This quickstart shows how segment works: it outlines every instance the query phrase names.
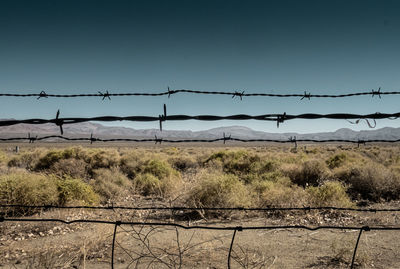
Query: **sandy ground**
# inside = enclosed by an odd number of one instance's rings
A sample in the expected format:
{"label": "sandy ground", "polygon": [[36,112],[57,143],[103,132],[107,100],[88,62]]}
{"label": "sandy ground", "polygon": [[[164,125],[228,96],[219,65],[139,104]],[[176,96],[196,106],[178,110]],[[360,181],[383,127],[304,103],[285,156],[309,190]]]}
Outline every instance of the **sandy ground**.
{"label": "sandy ground", "polygon": [[[85,268],[89,269],[110,268],[112,239],[114,226],[103,224],[73,224],[67,225],[54,222],[42,223],[6,222],[0,225],[0,268]],[[293,230],[278,229],[276,230],[255,230],[237,231],[231,257],[231,268],[348,268],[359,230],[323,230],[311,231],[300,229]],[[190,230],[176,229],[172,227],[122,225],[118,227],[113,268],[227,268],[229,247],[232,239],[233,231]],[[299,225],[315,226],[322,225],[362,226],[366,225],[375,226],[385,225],[400,226],[400,217],[398,213],[341,213],[329,212],[283,213],[279,215],[230,215],[223,218],[191,219],[194,215],[175,216],[174,220],[170,215],[151,212],[143,212],[64,210],[40,213],[33,218],[92,219],[177,222],[186,225],[232,226]],[[367,231],[362,233],[356,260],[356,268],[400,268],[400,231]]]}

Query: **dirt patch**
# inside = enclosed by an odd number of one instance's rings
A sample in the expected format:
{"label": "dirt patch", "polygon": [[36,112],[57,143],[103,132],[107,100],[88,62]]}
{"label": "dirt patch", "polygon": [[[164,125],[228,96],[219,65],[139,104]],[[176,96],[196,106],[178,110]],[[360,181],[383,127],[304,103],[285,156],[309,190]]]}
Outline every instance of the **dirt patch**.
{"label": "dirt patch", "polygon": [[[0,227],[0,268],[90,268],[94,269],[110,267],[112,239],[114,226],[103,224],[73,224],[67,225],[54,222],[38,223],[3,222]],[[359,230],[324,230],[310,231],[302,229],[277,229],[275,230],[244,230],[236,233],[231,255],[231,268],[349,268]],[[228,254],[234,231],[187,230],[171,227],[128,225],[120,225],[117,231],[114,258],[115,268],[227,268]],[[173,222],[185,225],[234,226],[259,226],[302,225],[312,226],[325,225],[362,226],[399,225],[399,215],[395,213],[339,213],[330,211],[315,213],[311,212],[301,213],[258,215],[232,215],[223,219],[183,219],[188,216],[183,214],[178,217],[169,213],[149,212],[102,211],[72,210],[55,210],[42,213],[32,217],[37,218],[90,219]],[[400,233],[395,231],[364,231],[361,238],[355,264],[357,268],[400,268],[399,246]]]}

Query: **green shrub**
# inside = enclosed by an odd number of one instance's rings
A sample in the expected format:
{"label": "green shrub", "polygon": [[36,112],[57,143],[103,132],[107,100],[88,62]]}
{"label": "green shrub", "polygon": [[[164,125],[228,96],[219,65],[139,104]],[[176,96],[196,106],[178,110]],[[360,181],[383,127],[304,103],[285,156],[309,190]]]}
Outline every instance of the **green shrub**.
{"label": "green shrub", "polygon": [[16,172],[12,173],[0,175],[0,200],[2,204],[12,204],[33,205],[58,204],[57,177],[25,172]]}
{"label": "green shrub", "polygon": [[58,201],[60,205],[72,204],[85,205],[93,205],[98,203],[99,199],[98,195],[94,192],[92,187],[88,184],[79,179],[69,178],[64,179],[59,179],[57,182],[58,191],[59,195],[59,199]]}
{"label": "green shrub", "polygon": [[141,173],[147,174],[145,173],[151,174],[160,179],[169,177],[170,176],[174,175],[179,177],[179,173],[175,170],[166,162],[155,159],[150,160],[146,161],[139,167],[140,174]]}
{"label": "green shrub", "polygon": [[211,173],[204,173],[197,181],[193,189],[189,192],[188,199],[188,204],[198,207],[249,207],[252,203],[251,197],[247,189],[237,176],[231,174]]}
{"label": "green shrub", "polygon": [[115,150],[96,150],[90,154],[86,161],[90,165],[90,169],[106,168],[110,168],[116,166],[120,163],[120,154]]}
{"label": "green shrub", "polygon": [[101,168],[93,171],[94,173],[94,179],[90,183],[94,191],[99,195],[102,202],[113,201],[117,201],[118,199],[122,199],[124,194],[126,194],[131,190],[132,186],[132,181],[130,180],[122,173],[116,168],[110,169]]}
{"label": "green shrub", "polygon": [[209,167],[213,167],[217,169],[221,167],[223,172],[236,175],[242,180],[247,183],[251,182],[256,179],[262,174],[274,171],[277,167],[275,161],[270,160],[266,159],[262,159],[259,155],[249,153],[248,151],[238,150],[240,151],[222,151],[212,154],[204,163]]}
{"label": "green shrub", "polygon": [[[53,205],[78,204],[90,205],[98,203],[98,196],[95,194],[90,186],[79,179],[61,179],[53,175],[47,175],[17,171],[0,175],[0,203],[5,204],[39,205]],[[33,210],[21,210],[13,213],[32,213]]]}
{"label": "green shrub", "polygon": [[73,148],[69,148],[60,150],[59,149],[55,150],[50,150],[48,151],[39,159],[34,168],[36,171],[48,169],[52,166],[57,162],[64,159],[80,159],[84,158],[83,148],[79,147],[71,147]]}
{"label": "green shrub", "polygon": [[346,154],[344,153],[339,153],[329,158],[326,162],[327,166],[331,169],[333,169],[341,166],[346,162],[348,158]]}
{"label": "green shrub", "polygon": [[257,205],[263,207],[299,207],[303,206],[306,202],[307,197],[304,189],[296,185],[294,185],[288,177],[280,177],[272,181],[265,180],[253,182],[251,186],[256,196],[257,200]]}
{"label": "green shrub", "polygon": [[354,206],[346,192],[347,188],[341,183],[337,181],[329,181],[318,187],[309,187],[305,189],[309,197],[310,206],[323,207],[323,206],[346,207],[352,207]]}
{"label": "green shrub", "polygon": [[215,162],[221,162],[224,170],[223,172],[236,174],[241,173],[247,173],[250,171],[250,167],[252,163],[259,160],[259,156],[251,156],[247,151],[241,150],[236,151],[221,151],[214,153],[204,162],[205,164]]}
{"label": "green shrub", "polygon": [[167,162],[156,159],[147,160],[143,161],[131,157],[128,159],[123,158],[122,165],[122,169],[124,172],[128,172],[128,175],[134,176],[133,182],[135,190],[144,195],[151,195],[166,196],[172,193],[181,181],[181,177],[179,172],[172,168]]}
{"label": "green shrub", "polygon": [[169,186],[168,185],[163,183],[161,180],[152,174],[148,173],[144,173],[146,174],[139,174],[134,180],[134,189],[143,195],[148,196],[148,195],[152,195],[163,196],[167,190],[163,189]]}
{"label": "green shrub", "polygon": [[162,169],[160,170],[156,169],[157,166],[151,165],[141,173],[136,176],[133,181],[134,189],[143,195],[155,195],[165,197],[170,196],[179,186],[181,182],[180,174],[172,170],[168,172]]}

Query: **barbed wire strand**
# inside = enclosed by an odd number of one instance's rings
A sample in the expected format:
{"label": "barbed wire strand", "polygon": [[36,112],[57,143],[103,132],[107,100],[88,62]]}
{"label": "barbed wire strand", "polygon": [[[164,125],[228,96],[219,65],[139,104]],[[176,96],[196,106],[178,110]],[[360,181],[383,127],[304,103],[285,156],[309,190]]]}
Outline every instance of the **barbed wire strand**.
{"label": "barbed wire strand", "polygon": [[336,230],[359,230],[358,238],[353,252],[353,256],[350,268],[353,268],[356,253],[362,232],[363,231],[370,231],[374,230],[379,231],[400,231],[400,227],[384,226],[374,226],[376,227],[364,226],[360,227],[354,226],[317,226],[313,227],[302,225],[290,225],[268,226],[228,226],[224,227],[220,226],[211,226],[197,225],[191,226],[167,222],[138,222],[116,221],[85,219],[78,219],[69,221],[61,219],[48,219],[44,218],[40,219],[30,218],[8,218],[0,217],[0,222],[60,222],[64,224],[83,223],[93,223],[114,225],[114,229],[112,249],[112,255],[111,268],[113,268],[115,241],[117,227],[121,225],[148,226],[175,227],[187,230],[196,229],[210,230],[227,231],[234,231],[228,255],[228,266],[230,266],[230,258],[233,246],[235,231],[254,230],[266,230],[289,229],[302,229],[312,231],[325,229]]}
{"label": "barbed wire strand", "polygon": [[381,95],[400,95],[400,91],[381,91],[380,86],[377,91],[373,89],[369,91],[339,94],[312,94],[309,92],[305,91],[301,94],[287,94],[265,93],[247,93],[243,90],[227,91],[207,91],[183,89],[172,90],[168,87],[168,91],[154,93],[144,92],[111,93],[108,90],[104,91],[99,91],[96,93],[63,94],[48,94],[44,90],[39,93],[28,93],[24,94],[10,93],[0,93],[0,97],[34,97],[38,100],[42,98],[71,98],[94,97],[111,100],[111,97],[143,96],[151,97],[162,96],[168,96],[169,99],[173,95],[181,93],[211,95],[225,95],[232,96],[232,98],[239,97],[241,101],[243,97],[266,97],[289,98],[295,97],[300,98],[300,100],[315,98],[342,98],[360,96],[366,96],[370,95],[372,97],[378,96],[381,100]]}
{"label": "barbed wire strand", "polygon": [[[309,113],[294,115],[284,113],[282,114],[271,114],[255,115],[240,114],[224,116],[210,115],[167,115],[165,103],[164,106],[164,114],[157,117],[153,116],[109,116],[87,117],[76,117],[60,118],[60,110],[58,110],[54,119],[44,119],[40,118],[17,120],[0,120],[0,126],[10,126],[18,124],[32,124],[37,125],[49,123],[53,123],[60,128],[61,135],[63,135],[63,125],[94,121],[101,122],[126,121],[135,122],[149,122],[160,121],[160,129],[162,132],[162,122],[169,121],[183,121],[192,120],[209,121],[232,120],[248,120],[271,121],[277,122],[277,127],[282,123],[289,120],[300,119],[314,120],[317,119],[327,119],[346,120],[353,124],[358,124],[361,120],[365,120],[370,127],[374,127],[367,120],[390,119],[396,119],[400,116],[400,112],[392,113],[382,113],[378,112],[370,114],[361,114],[341,113],[323,114]],[[351,122],[350,120],[356,120],[355,122]]]}
{"label": "barbed wire strand", "polygon": [[166,139],[155,136],[155,138],[146,138],[142,139],[136,138],[95,138],[92,133],[89,137],[68,137],[60,135],[51,135],[39,137],[37,136],[33,136],[29,133],[27,137],[14,137],[0,138],[0,141],[6,142],[9,141],[27,141],[32,144],[36,141],[47,141],[53,139],[68,141],[86,141],[91,143],[98,142],[137,142],[139,143],[146,142],[165,143],[212,143],[222,141],[226,144],[226,141],[232,141],[248,143],[255,142],[280,143],[284,144],[287,143],[293,143],[297,149],[297,142],[314,143],[348,143],[360,145],[360,144],[373,143],[396,143],[400,142],[400,139],[369,139],[365,140],[361,139],[356,140],[344,139],[298,139],[295,137],[290,137],[286,140],[272,139],[248,139],[236,138],[229,136],[224,136],[220,138],[208,139]]}

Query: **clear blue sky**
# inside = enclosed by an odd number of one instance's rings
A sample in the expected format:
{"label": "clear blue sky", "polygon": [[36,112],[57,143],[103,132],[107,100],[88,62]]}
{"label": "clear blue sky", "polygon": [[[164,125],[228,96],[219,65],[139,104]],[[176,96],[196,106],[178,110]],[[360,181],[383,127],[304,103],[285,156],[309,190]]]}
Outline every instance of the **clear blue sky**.
{"label": "clear blue sky", "polygon": [[[95,93],[99,90],[114,92],[154,92],[165,91],[168,85],[173,89],[217,90],[276,93],[301,93],[305,90],[312,93],[341,93],[367,91],[380,87],[384,90],[400,90],[400,1],[307,1],[224,1],[220,0],[176,1],[108,1],[95,0],[3,1],[0,5],[0,92],[37,93],[44,90],[48,93]],[[98,99],[34,99],[0,98],[0,118],[53,118],[59,108],[63,117],[113,115],[158,115],[162,113],[162,105],[166,102],[169,114],[210,114],[223,115],[244,113],[249,114],[282,113],[298,114],[306,112],[321,113],[346,112],[355,113],[400,112],[400,96],[366,97],[340,99],[313,99],[309,100],[247,97],[242,101],[226,96],[205,96],[180,94],[172,97],[115,97],[111,101]],[[356,129],[369,129],[365,123],[355,126],[343,121],[294,121],[285,122],[278,130],[275,123],[250,121],[236,122],[166,122],[164,129],[184,129],[199,130],[225,125],[243,125],[258,130],[273,132],[304,132],[329,131],[344,127]],[[137,128],[158,128],[157,123],[115,123]],[[377,128],[388,126],[400,127],[399,120],[378,122]]]}

